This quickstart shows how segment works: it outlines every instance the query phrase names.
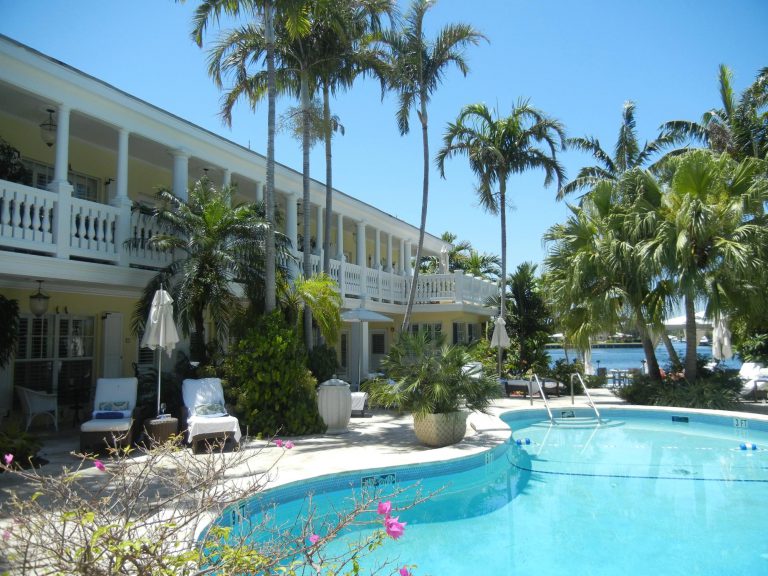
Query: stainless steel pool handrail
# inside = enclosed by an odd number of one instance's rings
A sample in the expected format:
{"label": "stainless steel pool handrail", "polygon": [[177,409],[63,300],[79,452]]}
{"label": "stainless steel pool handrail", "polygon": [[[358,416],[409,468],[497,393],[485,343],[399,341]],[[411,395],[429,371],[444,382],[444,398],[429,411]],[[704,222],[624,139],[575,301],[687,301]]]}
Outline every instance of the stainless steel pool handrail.
{"label": "stainless steel pool handrail", "polygon": [[574,402],[574,396],[573,385],[574,377],[577,377],[581,384],[586,396],[588,400],[588,404],[592,407],[595,413],[598,423],[602,423],[600,413],[589,392],[588,389],[583,380],[580,373],[576,372],[571,374],[570,379],[571,393],[572,405]]}
{"label": "stainless steel pool handrail", "polygon": [[[555,423],[555,421],[548,402],[545,391],[544,392],[544,387],[540,381],[537,374],[532,375],[539,387],[539,391],[544,402],[546,410],[549,416],[550,422]],[[530,384],[532,380],[529,380],[529,392],[532,403],[532,392]]]}

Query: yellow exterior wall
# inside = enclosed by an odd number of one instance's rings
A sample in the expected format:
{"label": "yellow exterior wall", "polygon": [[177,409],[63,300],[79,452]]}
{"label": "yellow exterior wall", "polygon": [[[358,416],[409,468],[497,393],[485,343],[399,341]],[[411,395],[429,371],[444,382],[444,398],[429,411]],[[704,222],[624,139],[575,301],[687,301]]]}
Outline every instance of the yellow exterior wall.
{"label": "yellow exterior wall", "polygon": [[[123,317],[123,358],[121,371],[125,376],[133,375],[132,363],[137,360],[138,348],[138,342],[136,336],[132,334],[130,327],[133,312],[137,299],[91,294],[77,294],[47,291],[44,283],[42,291],[50,296],[48,314],[55,314],[57,307],[62,315],[66,307],[70,315],[77,316],[89,316],[94,318],[94,364],[95,378],[103,374],[102,359],[102,340],[103,336],[102,323],[102,315],[107,312],[122,313]],[[15,299],[19,302],[20,311],[23,315],[29,313],[29,296],[36,292],[37,286],[31,283],[29,290],[22,290],[2,289],[2,294],[8,298]]]}

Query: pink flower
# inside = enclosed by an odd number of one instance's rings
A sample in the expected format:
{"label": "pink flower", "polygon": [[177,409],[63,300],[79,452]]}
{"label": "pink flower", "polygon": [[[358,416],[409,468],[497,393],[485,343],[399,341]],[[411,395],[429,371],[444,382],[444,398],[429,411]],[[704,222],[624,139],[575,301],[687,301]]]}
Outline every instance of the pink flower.
{"label": "pink flower", "polygon": [[275,441],[275,445],[278,447],[283,447],[283,441],[280,439],[276,439]]}
{"label": "pink flower", "polygon": [[314,545],[314,544],[318,544],[317,543],[320,539],[319,535],[315,534],[312,534],[309,538],[310,543]]}
{"label": "pink flower", "polygon": [[284,447],[287,449],[291,449],[294,447],[294,443],[293,442],[289,440],[290,441],[285,442]]}
{"label": "pink flower", "polygon": [[400,576],[412,576],[411,572],[405,566],[401,568],[400,567],[399,572]]}
{"label": "pink flower", "polygon": [[11,536],[11,532],[10,531],[6,529],[7,530],[3,530],[2,535],[2,539],[3,541],[7,541],[9,540]]}
{"label": "pink flower", "polygon": [[94,467],[98,469],[99,471],[104,472],[106,471],[106,468],[104,464],[99,460],[94,460]]}
{"label": "pink flower", "polygon": [[397,521],[399,517],[387,517],[384,522],[386,531],[388,535],[392,538],[396,540],[404,534],[405,527],[406,523]]}
{"label": "pink flower", "polygon": [[6,466],[10,466],[13,461],[14,457],[12,453],[6,453],[4,456],[4,461]]}
{"label": "pink flower", "polygon": [[391,501],[384,502],[378,502],[377,513],[381,515],[389,517],[391,510]]}

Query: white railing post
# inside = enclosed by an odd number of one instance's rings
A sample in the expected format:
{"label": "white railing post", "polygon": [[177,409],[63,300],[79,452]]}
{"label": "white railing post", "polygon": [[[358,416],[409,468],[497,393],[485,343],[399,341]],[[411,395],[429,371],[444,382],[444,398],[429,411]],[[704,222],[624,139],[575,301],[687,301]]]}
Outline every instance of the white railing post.
{"label": "white railing post", "polygon": [[464,284],[464,272],[461,270],[454,270],[454,278],[455,282],[454,287],[454,298],[456,303],[462,303],[464,298],[463,292]]}
{"label": "white railing post", "polygon": [[339,275],[338,281],[342,298],[346,295],[346,257],[342,254],[340,257],[339,272],[338,277]]}

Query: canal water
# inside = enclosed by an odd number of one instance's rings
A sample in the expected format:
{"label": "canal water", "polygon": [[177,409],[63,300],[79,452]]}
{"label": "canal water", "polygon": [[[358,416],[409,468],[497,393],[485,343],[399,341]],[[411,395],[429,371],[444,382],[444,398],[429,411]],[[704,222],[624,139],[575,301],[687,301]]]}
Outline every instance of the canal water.
{"label": "canal water", "polygon": [[[631,348],[623,347],[619,348],[592,348],[592,365],[595,370],[598,366],[608,370],[615,369],[624,370],[636,368],[641,369],[643,366],[642,362],[645,357],[642,347]],[[656,354],[659,365],[666,370],[670,364],[669,356],[664,345],[660,344],[656,349]],[[547,350],[552,363],[566,357],[563,348],[551,348]],[[712,358],[712,346],[697,346],[697,355],[708,358]],[[740,369],[742,361],[735,357],[720,364],[728,368]],[[685,342],[672,342],[682,362],[685,354]],[[568,350],[568,360],[572,361],[579,356],[575,350]]]}

